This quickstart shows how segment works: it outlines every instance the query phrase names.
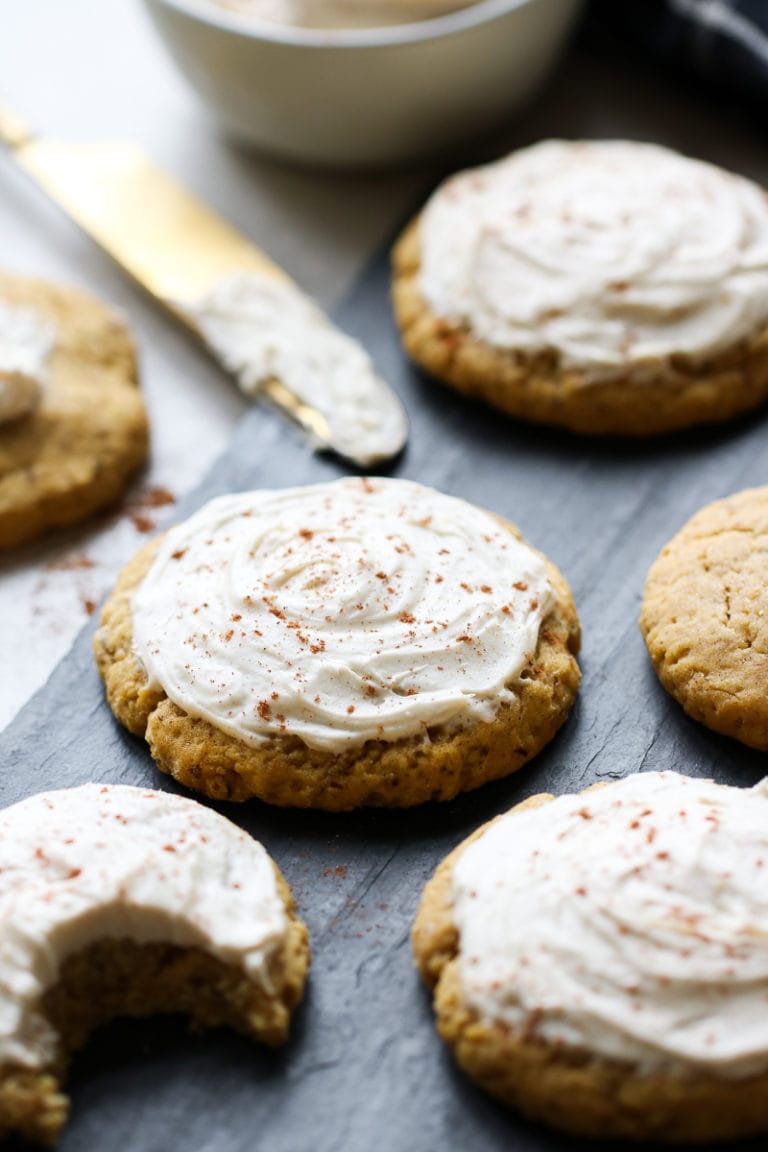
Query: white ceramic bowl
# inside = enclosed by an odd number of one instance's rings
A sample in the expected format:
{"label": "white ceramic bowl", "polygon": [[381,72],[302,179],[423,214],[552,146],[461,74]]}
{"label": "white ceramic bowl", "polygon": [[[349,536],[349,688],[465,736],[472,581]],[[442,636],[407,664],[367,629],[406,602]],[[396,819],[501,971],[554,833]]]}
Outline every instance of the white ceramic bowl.
{"label": "white ceramic bowl", "polygon": [[145,0],[156,26],[183,73],[228,130],[267,151],[298,160],[341,166],[379,166],[413,160],[434,153],[499,123],[533,94],[554,62],[583,0],[486,0],[443,17],[385,28],[331,31],[270,25],[232,14],[207,0]]}

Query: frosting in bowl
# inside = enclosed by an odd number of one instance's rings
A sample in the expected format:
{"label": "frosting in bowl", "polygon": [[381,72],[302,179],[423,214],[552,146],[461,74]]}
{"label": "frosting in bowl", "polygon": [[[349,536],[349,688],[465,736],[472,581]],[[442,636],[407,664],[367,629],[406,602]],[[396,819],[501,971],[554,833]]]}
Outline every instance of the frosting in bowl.
{"label": "frosting in bowl", "polygon": [[47,361],[53,344],[53,335],[49,325],[31,311],[9,306],[0,301],[0,425],[14,420],[33,411],[40,401],[46,376]]}
{"label": "frosting in bowl", "polygon": [[553,350],[562,365],[600,376],[679,353],[701,360],[756,334],[768,320],[768,199],[764,190],[751,181],[655,145],[615,141],[570,142],[552,140],[535,145],[485,167],[461,173],[442,184],[425,208],[420,225],[421,258],[420,291],[432,310],[493,346],[529,354]]}
{"label": "frosting in bowl", "polygon": [[389,741],[420,735],[428,739],[430,727],[492,720],[503,701],[513,698],[517,679],[536,649],[540,626],[555,602],[543,559],[490,513],[409,481],[378,479],[349,479],[305,488],[241,493],[215,499],[165,537],[148,574],[132,596],[133,647],[151,683],[185,711],[254,746],[280,735],[295,735],[311,747],[335,752],[374,739]]}
{"label": "frosting in bowl", "polygon": [[383,27],[426,20],[467,7],[478,0],[211,0],[215,5],[228,11],[260,21],[309,28],[344,29]]}
{"label": "frosting in bowl", "polygon": [[183,947],[197,947],[240,969],[256,981],[268,982],[267,960],[285,939],[288,921],[271,860],[260,844],[223,817],[194,801],[160,792],[124,786],[93,784],[40,794],[0,811],[0,1063],[36,1068],[47,1066],[56,1054],[56,1037],[40,1010],[40,997],[58,978],[60,966],[68,956],[103,938],[128,939],[137,943],[165,942]]}
{"label": "frosting in bowl", "polygon": [[768,1071],[768,785],[743,790],[666,772],[638,774],[585,794],[562,796],[538,808],[509,813],[498,820],[460,856],[453,870],[453,918],[460,935],[460,972],[465,998],[483,1019],[498,1022],[551,1043],[638,1065],[644,1071],[704,1071],[725,1077],[745,1077]]}

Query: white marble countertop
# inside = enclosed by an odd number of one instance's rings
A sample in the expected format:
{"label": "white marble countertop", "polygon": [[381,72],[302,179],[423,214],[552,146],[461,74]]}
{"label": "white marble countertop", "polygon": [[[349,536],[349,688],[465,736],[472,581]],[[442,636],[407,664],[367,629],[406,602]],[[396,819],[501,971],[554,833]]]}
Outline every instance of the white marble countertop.
{"label": "white marble countertop", "polygon": [[[135,139],[159,162],[263,248],[329,310],[402,215],[422,175],[357,177],[302,171],[257,158],[223,138],[164,53],[139,0],[27,0],[6,9],[0,41],[0,96],[45,134],[68,138]],[[150,304],[110,261],[13,168],[12,162],[0,153],[0,232],[3,267],[10,271],[79,285],[119,307],[128,316],[139,342],[142,381],[152,425],[152,460],[120,511],[78,529],[59,534],[0,561],[0,632],[4,654],[0,664],[0,729],[43,682],[112,583],[118,569],[173,506],[153,506],[158,492],[179,496],[191,488],[225,446],[231,430],[247,404],[234,385],[188,338]]]}

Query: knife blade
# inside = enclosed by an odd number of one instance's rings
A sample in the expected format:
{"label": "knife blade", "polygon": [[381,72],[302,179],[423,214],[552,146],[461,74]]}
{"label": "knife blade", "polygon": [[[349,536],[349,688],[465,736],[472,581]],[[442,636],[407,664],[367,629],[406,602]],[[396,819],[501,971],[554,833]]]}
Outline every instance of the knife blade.
{"label": "knife blade", "polygon": [[398,397],[377,374],[362,347],[335,327],[275,262],[150,160],[134,142],[71,142],[36,136],[14,111],[0,106],[0,139],[19,167],[160,304],[199,339],[248,394],[266,398],[307,432],[315,447],[332,450],[364,469],[398,454],[407,437],[407,418]]}

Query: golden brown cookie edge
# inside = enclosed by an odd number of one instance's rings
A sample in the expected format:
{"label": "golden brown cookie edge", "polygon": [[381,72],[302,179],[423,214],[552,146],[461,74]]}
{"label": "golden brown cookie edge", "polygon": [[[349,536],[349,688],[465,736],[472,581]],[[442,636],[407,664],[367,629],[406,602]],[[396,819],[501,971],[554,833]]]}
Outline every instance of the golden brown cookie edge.
{"label": "golden brown cookie edge", "polygon": [[54,1145],[66,1122],[70,1103],[63,1086],[71,1054],[85,1044],[93,1030],[116,1018],[138,1018],[173,1013],[184,1013],[197,1028],[228,1027],[273,1048],[285,1043],[292,1014],[301,1000],[311,959],[307,928],[296,912],[292,892],[275,862],[271,860],[289,924],[281,947],[270,956],[268,967],[269,991],[233,966],[200,949],[181,947],[160,942],[138,944],[128,939],[102,938],[66,959],[57,981],[43,996],[42,1014],[51,1023],[57,1038],[57,1053],[50,1067],[35,1069],[10,1065],[0,1066],[0,1139],[12,1133],[42,1144]]}
{"label": "golden brown cookie edge", "polygon": [[[727,551],[730,533],[735,531],[738,549],[751,522],[757,530],[762,517],[768,535],[768,486],[747,489],[711,503],[698,510],[664,546],[646,576],[639,625],[650,657],[662,685],[691,718],[720,733],[762,751],[768,750],[768,620],[765,644],[718,623],[716,594],[719,581],[717,553]],[[738,557],[723,556],[725,586],[730,575],[734,584],[738,582]],[[750,587],[744,590],[746,599],[758,590]],[[755,627],[760,629],[758,602]]]}
{"label": "golden brown cookie edge", "polygon": [[[266,745],[248,746],[203,720],[189,715],[162,694],[151,690],[132,649],[130,596],[151,565],[156,541],[145,547],[124,570],[105,605],[94,643],[98,668],[106,684],[108,701],[118,720],[136,734],[145,736],[158,767],[183,784],[216,800],[258,799],[280,806],[346,811],[363,806],[409,807],[432,800],[445,800],[516,771],[536,755],[552,739],[571,711],[581,677],[575,657],[581,643],[578,618],[570,589],[559,571],[543,556],[558,602],[542,625],[529,679],[521,680],[514,702],[501,707],[494,721],[476,724],[449,735],[436,733],[430,744],[418,738],[393,742],[368,741],[363,747],[336,754],[310,748],[297,737],[277,737]],[[500,520],[519,539],[517,528]]]}
{"label": "golden brown cookie edge", "polygon": [[[632,1065],[606,1060],[582,1051],[565,1051],[533,1037],[484,1020],[464,1002],[458,959],[461,943],[451,915],[452,870],[460,856],[504,815],[543,806],[556,798],[550,794],[537,794],[481,826],[443,859],[424,889],[411,933],[415,963],[426,985],[432,991],[437,1030],[463,1070],[483,1090],[526,1117],[576,1135],[678,1143],[708,1143],[748,1136],[768,1129],[768,1073],[734,1082],[694,1072],[689,1076],[641,1075]],[[602,782],[584,790],[582,794],[611,785]]]}
{"label": "golden brown cookie edge", "polygon": [[392,301],[403,345],[410,358],[432,377],[466,395],[479,398],[514,417],[537,423],[560,426],[584,435],[641,437],[665,433],[696,425],[724,421],[756,408],[768,398],[768,326],[763,327],[750,338],[699,364],[680,354],[637,367],[604,381],[589,380],[583,372],[561,367],[555,352],[530,353],[496,348],[473,336],[468,330],[434,313],[419,290],[420,251],[419,216],[409,224],[393,249]]}
{"label": "golden brown cookie edge", "polygon": [[[138,383],[136,350],[129,327],[115,311],[101,301],[75,288],[0,273],[0,298],[13,306],[28,308],[55,322],[58,340],[51,357],[48,390],[55,400],[43,401],[38,412],[0,428],[0,455],[3,466],[0,476],[0,550],[8,550],[34,540],[54,528],[80,522],[116,501],[148,456],[149,438],[147,416]],[[83,389],[83,380],[100,380],[99,395]]]}

